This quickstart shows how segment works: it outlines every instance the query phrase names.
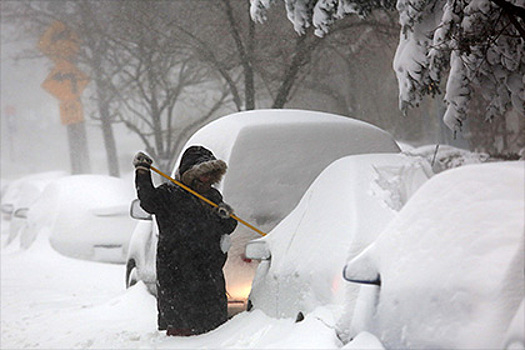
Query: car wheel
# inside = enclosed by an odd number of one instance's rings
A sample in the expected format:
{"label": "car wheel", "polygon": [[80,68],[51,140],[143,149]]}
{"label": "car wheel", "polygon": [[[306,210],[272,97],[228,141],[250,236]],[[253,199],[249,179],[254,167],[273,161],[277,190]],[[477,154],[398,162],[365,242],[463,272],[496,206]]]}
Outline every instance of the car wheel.
{"label": "car wheel", "polygon": [[127,264],[126,273],[126,288],[129,288],[134,285],[139,281],[138,274],[138,270],[136,266],[136,264],[134,260],[130,260]]}

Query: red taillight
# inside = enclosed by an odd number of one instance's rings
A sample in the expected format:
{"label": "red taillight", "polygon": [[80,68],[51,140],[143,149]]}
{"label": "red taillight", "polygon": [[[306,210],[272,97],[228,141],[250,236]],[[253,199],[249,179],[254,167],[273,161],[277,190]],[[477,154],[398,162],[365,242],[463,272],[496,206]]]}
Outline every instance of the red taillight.
{"label": "red taillight", "polygon": [[247,258],[243,253],[241,256],[242,261],[244,261],[246,263],[251,263],[252,261],[252,259]]}

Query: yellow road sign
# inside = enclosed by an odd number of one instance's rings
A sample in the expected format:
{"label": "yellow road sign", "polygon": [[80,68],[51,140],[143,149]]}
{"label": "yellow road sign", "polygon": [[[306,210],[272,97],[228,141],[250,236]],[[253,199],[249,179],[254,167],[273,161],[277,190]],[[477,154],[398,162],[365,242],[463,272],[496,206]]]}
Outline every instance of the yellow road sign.
{"label": "yellow road sign", "polygon": [[71,59],[77,55],[80,47],[80,40],[77,34],[63,23],[59,21],[54,21],[43,34],[38,43],[38,48],[52,59]]}
{"label": "yellow road sign", "polygon": [[42,84],[42,87],[51,94],[61,101],[66,101],[78,99],[90,81],[89,77],[75,66],[67,61],[59,61],[54,69],[50,73]]}
{"label": "yellow road sign", "polygon": [[83,107],[81,102],[78,98],[77,100],[62,101],[60,104],[60,115],[61,123],[65,125],[77,123],[84,121],[83,112]]}

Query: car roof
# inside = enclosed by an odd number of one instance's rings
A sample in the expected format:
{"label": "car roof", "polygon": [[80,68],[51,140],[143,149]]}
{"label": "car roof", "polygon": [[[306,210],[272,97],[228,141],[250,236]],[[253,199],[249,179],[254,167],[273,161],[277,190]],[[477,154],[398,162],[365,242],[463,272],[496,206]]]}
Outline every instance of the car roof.
{"label": "car roof", "polygon": [[184,148],[194,145],[202,145],[212,150],[217,158],[225,160],[228,164],[229,168],[224,180],[218,187],[223,193],[227,201],[234,206],[239,216],[250,219],[254,218],[267,229],[271,228],[294,208],[308,187],[325,167],[337,159],[348,155],[368,153],[398,153],[400,149],[390,134],[368,123],[350,118],[322,112],[295,110],[272,110],[243,111],[223,117],[203,127],[190,138]]}

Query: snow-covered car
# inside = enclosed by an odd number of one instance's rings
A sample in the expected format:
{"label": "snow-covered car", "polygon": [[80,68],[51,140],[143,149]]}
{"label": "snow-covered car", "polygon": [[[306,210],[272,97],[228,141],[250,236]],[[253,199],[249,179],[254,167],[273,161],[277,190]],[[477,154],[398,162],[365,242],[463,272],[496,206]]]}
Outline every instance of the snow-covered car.
{"label": "snow-covered car", "polygon": [[345,265],[344,278],[350,281],[365,284],[357,301],[360,306],[346,325],[349,339],[362,331],[376,335],[386,348],[486,349],[523,348],[525,341],[522,312],[525,295],[524,270],[525,198],[525,162],[503,162],[465,166],[445,171],[433,177],[413,196],[396,217],[385,229],[375,242]]}
{"label": "snow-covered car", "polygon": [[6,187],[5,193],[2,197],[1,204],[2,220],[10,222],[7,226],[9,235],[5,244],[10,244],[17,238],[20,231],[26,222],[28,208],[34,203],[48,184],[56,179],[66,176],[67,173],[60,171],[53,171],[28,175],[15,180],[9,183]]}
{"label": "snow-covered car", "polygon": [[[323,169],[335,160],[348,155],[368,153],[396,153],[401,150],[388,133],[370,124],[350,118],[319,112],[295,110],[257,110],[237,113],[223,117],[201,128],[189,139],[183,149],[193,145],[203,145],[228,164],[228,172],[217,188],[224,194],[224,200],[234,208],[236,215],[265,232],[269,231],[295,207],[306,190]],[[243,258],[245,243],[260,236],[240,223],[231,236],[232,242],[225,268],[225,275],[230,301],[237,301],[241,304],[245,303],[257,263]],[[129,253],[126,280],[128,286],[141,279],[149,285],[149,289],[154,291],[155,271],[152,263],[157,239],[152,228],[140,222],[133,235]]]}
{"label": "snow-covered car", "polygon": [[20,235],[22,240],[31,243],[39,233],[48,234],[51,246],[61,254],[74,258],[106,262],[125,263],[132,230],[136,223],[129,215],[129,203],[134,197],[134,188],[132,183],[119,178],[100,175],[75,175],[61,178],[54,181],[47,186],[37,200],[29,209],[27,213],[27,223]]}
{"label": "snow-covered car", "polygon": [[409,157],[399,154],[365,154],[345,157],[334,162],[321,173],[307,191],[295,209],[265,237],[249,242],[246,247],[246,257],[261,261],[256,273],[249,299],[249,308],[262,309],[268,316],[300,319],[320,307],[329,308],[332,319],[337,319],[345,305],[345,295],[350,294],[357,295],[358,288],[345,283],[342,277],[342,270],[349,255],[355,256],[371,243],[394,217],[408,199],[432,174],[429,163],[423,159]]}
{"label": "snow-covered car", "polygon": [[126,287],[128,288],[134,285],[141,280],[146,286],[151,294],[156,295],[156,269],[155,265],[156,249],[158,238],[158,227],[155,221],[155,217],[144,211],[140,206],[140,201],[136,199],[131,202],[130,213],[132,218],[139,220],[135,227],[131,237],[126,264]]}
{"label": "snow-covered car", "polygon": [[47,172],[27,175],[9,182],[3,191],[1,199],[1,210],[3,215],[3,219],[9,220],[16,209],[21,208],[26,208],[36,200],[47,184],[56,179],[67,175],[66,173],[61,171],[53,171],[51,172]]}

